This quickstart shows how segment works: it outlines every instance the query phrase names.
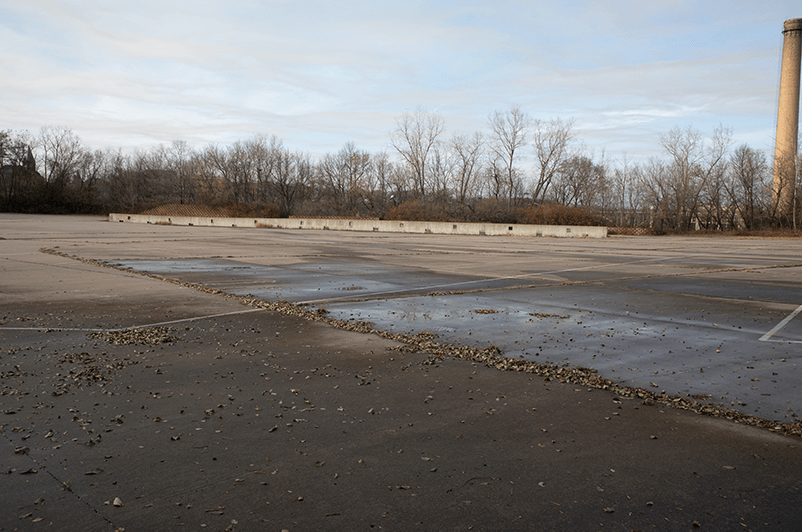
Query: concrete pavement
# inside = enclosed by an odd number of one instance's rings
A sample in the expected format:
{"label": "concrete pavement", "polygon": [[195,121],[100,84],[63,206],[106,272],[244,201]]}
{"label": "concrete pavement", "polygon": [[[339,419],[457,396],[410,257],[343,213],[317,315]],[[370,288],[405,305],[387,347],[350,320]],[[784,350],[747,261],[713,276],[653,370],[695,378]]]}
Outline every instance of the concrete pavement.
{"label": "concrete pavement", "polygon": [[[502,345],[508,356],[526,333],[539,343],[525,343],[522,356],[567,364],[596,363],[605,377],[635,361],[676,371],[700,358],[759,357],[761,377],[729,378],[717,394],[744,397],[738,389],[781,395],[793,414],[800,407],[793,377],[799,354],[796,316],[763,341],[759,340],[796,309],[798,242],[676,239],[609,239],[601,242],[518,239],[424,237],[309,233],[111,224],[95,218],[0,215],[0,383],[2,387],[0,466],[0,528],[7,530],[344,529],[647,529],[787,529],[802,521],[800,439],[595,389],[453,359],[421,365],[429,356],[391,339],[342,330],[298,316],[253,308],[218,291],[306,301],[340,319],[372,321],[377,328],[414,335],[434,331],[442,342]],[[651,340],[678,348],[683,340],[704,354],[668,359],[646,357],[646,345],[629,348],[644,319],[622,330],[627,311],[641,313],[649,306],[648,329],[661,320],[667,330]],[[184,285],[82,262],[77,257],[164,274]],[[697,335],[670,336],[667,322]],[[111,330],[152,325],[148,333]],[[525,279],[526,288],[510,289],[509,279]],[[646,305],[664,293],[669,306]],[[716,335],[724,323],[731,340]],[[793,424],[787,410],[775,418]],[[41,253],[43,247],[75,258]]]}

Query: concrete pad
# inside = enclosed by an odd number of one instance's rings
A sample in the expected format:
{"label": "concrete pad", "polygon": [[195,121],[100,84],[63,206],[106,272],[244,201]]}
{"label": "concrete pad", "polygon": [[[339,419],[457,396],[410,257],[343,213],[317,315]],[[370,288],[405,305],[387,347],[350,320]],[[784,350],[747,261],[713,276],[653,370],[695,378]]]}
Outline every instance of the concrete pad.
{"label": "concrete pad", "polygon": [[[510,356],[529,333],[523,355],[574,364],[588,359],[605,372],[636,363],[677,371],[714,357],[716,349],[745,363],[758,355],[753,372],[798,362],[797,316],[775,332],[783,342],[759,341],[795,311],[798,242],[729,241],[703,260],[683,247],[718,247],[718,241],[687,239],[609,239],[603,242],[571,241],[571,246],[527,239],[395,237],[390,241],[363,236],[249,230],[117,225],[91,218],[0,215],[0,400],[0,494],[0,529],[259,529],[287,530],[360,528],[483,529],[715,528],[736,529],[789,528],[801,521],[802,447],[799,439],[593,389],[452,359],[422,366],[427,354],[396,350],[397,343],[243,305],[239,300],[132,273],[38,252],[55,248],[77,258],[107,261],[224,261],[231,269],[171,270],[168,277],[241,290],[268,285],[270,268],[298,272],[283,278],[285,295],[302,294],[304,275],[318,265],[335,287],[361,286],[361,272],[398,271],[396,276],[373,275],[374,282],[417,291],[450,282],[493,283],[520,275],[528,288],[400,298],[366,290],[328,290],[345,298],[315,303],[342,317],[374,321],[377,326],[415,331],[440,323],[447,338],[502,343]],[[130,326],[163,324],[166,342],[117,345],[87,334]],[[795,385],[791,364],[764,390],[764,380],[724,384],[723,392],[748,385],[750,393],[787,393],[778,389]],[[686,347],[676,359],[646,352]],[[578,280],[581,269],[598,270],[599,278]],[[773,350],[753,354],[742,346],[772,345]],[[670,278],[688,281],[681,290],[670,290]],[[720,285],[741,282],[732,297]],[[644,270],[644,260],[661,265]],[[260,273],[241,276],[244,267]]]}
{"label": "concrete pad", "polygon": [[[435,332],[445,341],[498,346],[509,356],[553,364],[579,365],[597,370],[602,376],[625,384],[721,404],[753,416],[794,423],[802,413],[797,384],[801,365],[802,317],[790,317],[801,304],[798,275],[802,275],[800,242],[792,240],[669,238],[622,238],[565,242],[557,239],[452,237],[396,235],[349,235],[324,232],[276,231],[236,230],[225,252],[206,259],[179,253],[171,260],[111,260],[115,265],[268,300],[287,300],[327,308],[335,318],[370,321],[383,330],[412,333]],[[477,310],[493,311],[487,315],[476,315]]]}

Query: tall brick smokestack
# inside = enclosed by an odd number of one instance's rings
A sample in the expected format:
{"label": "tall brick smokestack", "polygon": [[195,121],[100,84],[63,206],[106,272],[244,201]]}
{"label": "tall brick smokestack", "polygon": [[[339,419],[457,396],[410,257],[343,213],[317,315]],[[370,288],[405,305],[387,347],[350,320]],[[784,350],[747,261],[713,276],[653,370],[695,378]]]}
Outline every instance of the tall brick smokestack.
{"label": "tall brick smokestack", "polygon": [[797,148],[800,94],[800,61],[802,57],[802,18],[785,20],[783,33],[784,37],[777,125],[773,182],[773,199],[777,202],[778,214],[782,215],[791,212],[795,184],[795,163]]}

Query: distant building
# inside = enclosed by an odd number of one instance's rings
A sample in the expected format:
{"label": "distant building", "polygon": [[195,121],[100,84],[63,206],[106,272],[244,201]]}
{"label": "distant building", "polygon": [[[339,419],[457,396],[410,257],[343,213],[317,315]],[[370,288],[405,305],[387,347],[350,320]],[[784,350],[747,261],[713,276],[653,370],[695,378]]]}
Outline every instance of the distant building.
{"label": "distant building", "polygon": [[37,203],[37,194],[46,181],[36,169],[36,161],[29,146],[14,145],[12,146],[3,146],[0,155],[0,199],[0,210],[24,210]]}

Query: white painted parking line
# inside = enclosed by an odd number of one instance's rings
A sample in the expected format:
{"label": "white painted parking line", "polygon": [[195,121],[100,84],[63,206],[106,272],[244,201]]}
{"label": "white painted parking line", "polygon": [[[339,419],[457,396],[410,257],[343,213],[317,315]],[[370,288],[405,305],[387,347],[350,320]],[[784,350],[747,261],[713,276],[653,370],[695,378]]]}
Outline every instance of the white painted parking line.
{"label": "white painted parking line", "polygon": [[261,308],[254,309],[251,309],[226,313],[202,316],[169,321],[162,322],[115,329],[108,329],[109,332],[123,331],[138,328],[142,328],[162,326],[186,322],[234,315],[238,315],[248,313],[258,312],[268,310]]}
{"label": "white painted parking line", "polygon": [[135,329],[170,325],[180,323],[241,314],[264,311],[268,309],[258,308],[226,313],[201,316],[169,321],[118,328],[111,328],[107,329],[101,328],[72,328],[47,326],[35,327],[0,327],[0,331],[8,330],[25,331],[71,331],[94,332],[117,332]]}
{"label": "white painted parking line", "polygon": [[763,335],[759,340],[762,341],[769,341],[787,343],[802,343],[802,341],[786,340],[776,340],[772,338],[774,335],[782,329],[794,318],[802,311],[802,304],[792,312],[792,313],[785,318],[770,331]]}
{"label": "white painted parking line", "polygon": [[[410,288],[367,293],[356,296],[361,299],[371,298],[380,299],[384,296],[406,293],[423,290],[433,290],[452,289],[485,282],[501,280],[511,280],[541,277],[563,273],[587,270],[594,270],[650,262],[657,262],[678,260],[678,257],[666,257],[664,258],[656,258],[644,259],[619,263],[614,263],[542,272],[537,272],[511,276],[489,277],[468,281],[464,281]],[[301,305],[311,305],[352,300],[355,296],[343,296],[341,297],[304,301],[297,303]],[[439,269],[436,273],[443,273]]]}

